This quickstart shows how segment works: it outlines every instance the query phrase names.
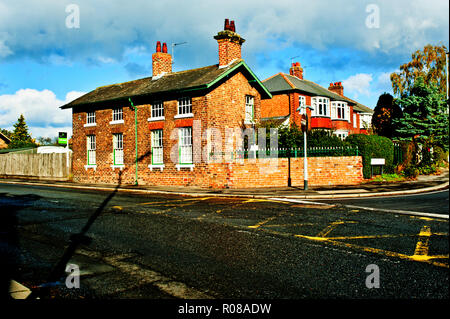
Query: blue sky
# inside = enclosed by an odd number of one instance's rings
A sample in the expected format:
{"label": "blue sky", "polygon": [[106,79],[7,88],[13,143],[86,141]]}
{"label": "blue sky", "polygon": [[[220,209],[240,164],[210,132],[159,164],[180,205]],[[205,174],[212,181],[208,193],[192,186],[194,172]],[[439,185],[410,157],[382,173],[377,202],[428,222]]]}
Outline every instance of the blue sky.
{"label": "blue sky", "polygon": [[[412,53],[428,44],[449,46],[449,3],[445,0],[409,1],[344,0],[324,1],[281,0],[274,1],[238,0],[217,1],[213,0],[163,1],[131,0],[127,1],[49,0],[32,1],[0,0],[0,127],[10,129],[21,113],[25,116],[33,137],[45,136],[50,137],[56,136],[58,131],[68,131],[71,135],[71,112],[57,107],[99,86],[151,76],[151,57],[157,41],[167,42],[170,53],[171,43],[188,42],[175,48],[174,72],[218,63],[217,44],[213,36],[222,29],[225,17],[235,21],[237,32],[246,39],[242,49],[243,58],[261,80],[279,72],[288,72],[291,61],[300,62],[304,70],[304,78],[328,87],[329,82],[343,82],[345,95],[373,108],[380,94],[391,91],[389,74],[397,70],[400,65],[409,61]],[[79,12],[79,26],[75,21],[72,3]]]}

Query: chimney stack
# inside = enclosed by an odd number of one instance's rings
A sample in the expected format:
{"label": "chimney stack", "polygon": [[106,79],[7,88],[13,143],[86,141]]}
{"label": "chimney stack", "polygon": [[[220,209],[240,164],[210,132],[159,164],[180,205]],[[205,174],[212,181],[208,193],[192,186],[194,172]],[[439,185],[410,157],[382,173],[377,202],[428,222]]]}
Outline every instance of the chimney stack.
{"label": "chimney stack", "polygon": [[161,51],[161,42],[157,41],[156,47],[156,51],[152,56],[152,67],[153,71],[152,73],[152,77],[155,77],[160,75],[164,73],[171,73],[172,71],[172,59],[171,55],[167,53],[167,44],[163,42],[162,49]]}
{"label": "chimney stack", "polygon": [[232,19],[229,23],[229,19],[225,19],[224,30],[220,32],[213,38],[217,40],[219,49],[219,66],[223,66],[227,65],[231,62],[236,59],[241,59],[241,47],[245,40],[240,35],[235,32],[235,23]]}
{"label": "chimney stack", "polygon": [[343,82],[336,82],[334,83],[330,83],[328,90],[337,94],[341,96],[344,96],[344,89],[342,83]]}
{"label": "chimney stack", "polygon": [[290,75],[295,76],[298,78],[303,80],[303,70],[299,62],[294,62],[296,63],[292,63],[292,65],[290,69]]}

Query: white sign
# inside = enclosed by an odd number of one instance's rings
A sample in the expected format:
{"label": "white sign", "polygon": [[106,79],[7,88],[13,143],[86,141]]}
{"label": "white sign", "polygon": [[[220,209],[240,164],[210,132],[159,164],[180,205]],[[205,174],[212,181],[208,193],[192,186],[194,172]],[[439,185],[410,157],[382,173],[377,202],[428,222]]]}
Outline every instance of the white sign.
{"label": "white sign", "polygon": [[371,165],[385,165],[385,159],[383,158],[372,158],[371,161]]}

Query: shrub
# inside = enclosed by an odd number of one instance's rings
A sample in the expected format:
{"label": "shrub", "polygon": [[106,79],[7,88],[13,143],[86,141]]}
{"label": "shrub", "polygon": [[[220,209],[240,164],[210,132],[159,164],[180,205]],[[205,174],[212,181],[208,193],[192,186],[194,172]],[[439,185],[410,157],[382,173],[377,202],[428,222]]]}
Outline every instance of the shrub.
{"label": "shrub", "polygon": [[445,152],[444,149],[438,146],[434,146],[433,149],[433,161],[438,164],[443,162],[447,160],[448,152]]}
{"label": "shrub", "polygon": [[418,168],[419,174],[425,175],[429,175],[433,174],[437,172],[437,168],[436,165],[432,164],[433,165],[428,165]]}
{"label": "shrub", "polygon": [[418,169],[413,165],[409,165],[403,169],[402,174],[407,178],[416,178],[419,174],[420,173]]}
{"label": "shrub", "polygon": [[350,144],[358,147],[359,153],[362,157],[363,163],[363,175],[365,179],[370,178],[371,174],[371,158],[384,158],[385,160],[384,173],[393,173],[394,169],[393,161],[394,151],[394,147],[392,141],[388,138],[376,135],[352,134],[347,137],[345,141]]}

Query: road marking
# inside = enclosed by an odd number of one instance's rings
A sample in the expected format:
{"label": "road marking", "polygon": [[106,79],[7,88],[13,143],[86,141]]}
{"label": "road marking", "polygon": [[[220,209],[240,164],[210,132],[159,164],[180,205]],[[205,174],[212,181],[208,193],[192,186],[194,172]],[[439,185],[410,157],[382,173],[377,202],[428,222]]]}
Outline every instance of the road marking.
{"label": "road marking", "polygon": [[[81,249],[77,249],[77,253],[86,256],[102,260],[108,264],[119,269],[119,270],[136,278],[140,286],[148,284],[152,284],[159,288],[163,292],[175,297],[185,299],[213,299],[213,297],[194,288],[190,287],[183,283],[174,280],[155,271],[143,268],[133,263],[123,261],[123,259],[133,257],[133,255],[127,254],[118,255],[103,257],[101,254]],[[128,286],[125,290],[129,290]],[[116,290],[115,292],[121,292]]]}
{"label": "road marking", "polygon": [[325,237],[333,230],[339,225],[343,224],[354,223],[358,223],[354,221],[342,221],[340,220],[332,223],[324,229],[317,234],[316,237]]}
{"label": "road marking", "polygon": [[419,238],[414,252],[413,258],[417,259],[426,258],[428,257],[429,245],[429,240],[431,236],[431,231],[429,226],[423,226],[419,234]]}
{"label": "road marking", "polygon": [[336,206],[333,204],[329,204],[325,203],[315,202],[307,200],[302,200],[283,198],[271,198],[269,199],[273,201],[286,202],[296,203],[305,204],[311,204],[325,206]]}
{"label": "road marking", "polygon": [[392,213],[397,214],[410,215],[426,217],[440,218],[443,219],[449,219],[449,215],[432,213],[417,212],[413,211],[397,210],[384,209],[380,208],[367,207],[351,205],[343,205],[344,207],[356,209],[360,209],[372,211],[378,211]]}
{"label": "road marking", "polygon": [[312,226],[315,224],[311,223],[295,223],[293,224],[276,224],[266,225],[263,227],[290,227],[307,226]]}
{"label": "road marking", "polygon": [[408,255],[376,248],[367,247],[354,244],[347,243],[330,239],[325,237],[319,237],[300,235],[294,235],[295,237],[302,238],[315,241],[319,241],[324,242],[337,246],[354,249],[366,252],[378,254],[390,257],[394,257],[412,261],[424,262],[432,265],[445,268],[449,268],[449,264],[433,261],[433,259],[441,259],[448,258],[448,255],[444,255],[428,256],[425,258],[416,258],[413,256]]}
{"label": "road marking", "polygon": [[248,228],[256,229],[270,221],[278,217],[279,216],[273,216],[271,217],[270,217],[258,223],[257,224],[252,226],[248,226]]}

